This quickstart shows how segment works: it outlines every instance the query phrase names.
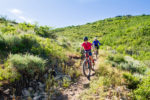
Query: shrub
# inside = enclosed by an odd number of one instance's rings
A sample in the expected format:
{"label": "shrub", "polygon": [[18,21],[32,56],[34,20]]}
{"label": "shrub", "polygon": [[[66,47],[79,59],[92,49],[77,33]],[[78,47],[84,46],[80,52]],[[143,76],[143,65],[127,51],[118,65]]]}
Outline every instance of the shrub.
{"label": "shrub", "polygon": [[118,54],[115,56],[114,57],[113,61],[119,64],[120,63],[125,61],[123,55]]}
{"label": "shrub", "polygon": [[142,82],[141,81],[141,85],[140,83],[138,87],[134,92],[135,99],[140,100],[149,100],[150,98],[150,73],[149,72],[148,76],[145,76]]}
{"label": "shrub", "polygon": [[16,68],[20,73],[23,72],[28,74],[31,75],[35,74],[36,72],[40,72],[44,71],[45,66],[46,62],[46,61],[41,58],[39,58],[39,57],[27,54],[25,55],[18,54],[12,55],[10,54],[8,59],[6,63],[7,66],[11,68]]}
{"label": "shrub", "polygon": [[3,35],[3,37],[5,41],[4,41],[6,46],[6,50],[13,52],[14,52],[14,53],[19,51],[19,46],[21,43],[22,42],[20,37],[19,37],[15,35]]}
{"label": "shrub", "polygon": [[26,34],[24,35],[19,35],[21,36],[13,35],[0,35],[0,46],[1,44],[0,50],[2,51],[6,51],[7,53],[11,52],[13,54],[19,53],[23,53],[23,54],[27,52],[31,54],[38,55],[41,57],[46,58],[48,58],[51,63],[55,64],[59,63],[56,61],[62,61],[66,60],[67,56],[66,58],[63,48],[57,44],[58,43],[52,40],[47,38],[43,38],[36,35],[30,34]]}
{"label": "shrub", "polygon": [[132,73],[136,72],[142,74],[144,74],[147,68],[146,69],[146,65],[141,62],[137,60],[135,60],[132,58],[128,56],[125,56],[125,60],[128,65],[127,71],[128,70],[132,72]]}
{"label": "shrub", "polygon": [[135,60],[129,56],[125,56],[125,58],[123,55],[117,54],[115,55],[109,55],[107,58],[112,65],[113,67],[117,67],[121,69],[130,71],[130,72],[134,73],[138,72],[136,73],[144,74],[147,68],[146,69],[146,65],[141,62],[137,60]]}
{"label": "shrub", "polygon": [[100,76],[105,76],[105,85],[115,85],[119,84],[120,85],[122,80],[120,80],[122,76],[122,74],[120,70],[112,68],[111,66],[107,65],[103,66],[105,65],[100,65],[98,70],[96,72],[97,75]]}
{"label": "shrub", "polygon": [[126,80],[128,88],[131,89],[136,89],[138,84],[140,83],[140,79],[139,78],[134,76],[130,73],[124,73],[123,76]]}
{"label": "shrub", "polygon": [[56,38],[56,36],[53,32],[49,31],[52,29],[51,28],[47,26],[39,26],[41,27],[36,26],[34,29],[34,31],[35,31],[37,35],[44,37]]}
{"label": "shrub", "polygon": [[14,68],[6,67],[2,68],[2,66],[0,66],[0,81],[9,80],[12,82],[16,79],[18,79],[20,76],[21,75],[17,72],[16,71]]}

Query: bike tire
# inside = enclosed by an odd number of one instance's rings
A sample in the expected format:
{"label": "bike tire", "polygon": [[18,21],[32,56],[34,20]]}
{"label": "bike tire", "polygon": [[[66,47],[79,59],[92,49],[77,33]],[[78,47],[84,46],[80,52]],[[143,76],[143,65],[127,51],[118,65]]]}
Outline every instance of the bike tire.
{"label": "bike tire", "polygon": [[[83,67],[83,74],[87,77],[89,77],[91,72],[91,67],[89,63],[89,62],[88,60],[88,64],[86,60],[84,60]],[[86,65],[86,63],[87,63],[87,64]],[[86,72],[87,71],[89,72]]]}
{"label": "bike tire", "polygon": [[96,66],[92,64],[91,69],[93,71],[95,71],[94,66]]}
{"label": "bike tire", "polygon": [[98,50],[96,50],[96,60],[98,56]]}

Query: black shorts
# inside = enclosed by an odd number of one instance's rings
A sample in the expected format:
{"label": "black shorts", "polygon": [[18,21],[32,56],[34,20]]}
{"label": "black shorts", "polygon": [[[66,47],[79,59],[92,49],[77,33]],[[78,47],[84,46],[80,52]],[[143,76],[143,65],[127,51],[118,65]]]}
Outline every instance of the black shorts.
{"label": "black shorts", "polygon": [[94,46],[96,47],[94,48],[99,49],[99,46],[97,45]]}
{"label": "black shorts", "polygon": [[85,50],[85,55],[87,56],[89,56],[87,55],[92,56],[92,54],[91,50]]}

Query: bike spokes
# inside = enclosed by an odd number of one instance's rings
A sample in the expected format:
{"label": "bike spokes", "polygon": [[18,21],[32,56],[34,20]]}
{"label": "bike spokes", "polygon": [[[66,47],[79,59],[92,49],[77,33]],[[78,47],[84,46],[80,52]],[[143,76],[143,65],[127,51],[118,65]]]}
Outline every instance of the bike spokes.
{"label": "bike spokes", "polygon": [[90,62],[84,61],[83,66],[83,71],[84,75],[88,77],[89,76],[90,76],[91,69],[91,65],[88,63]]}

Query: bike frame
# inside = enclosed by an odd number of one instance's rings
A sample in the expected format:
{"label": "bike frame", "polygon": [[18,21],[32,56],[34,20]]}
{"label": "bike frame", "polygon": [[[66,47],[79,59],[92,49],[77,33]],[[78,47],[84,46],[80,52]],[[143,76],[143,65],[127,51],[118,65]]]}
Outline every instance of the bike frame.
{"label": "bike frame", "polygon": [[89,52],[85,52],[86,62],[86,63],[90,62],[89,63],[91,67],[91,59],[88,53]]}

